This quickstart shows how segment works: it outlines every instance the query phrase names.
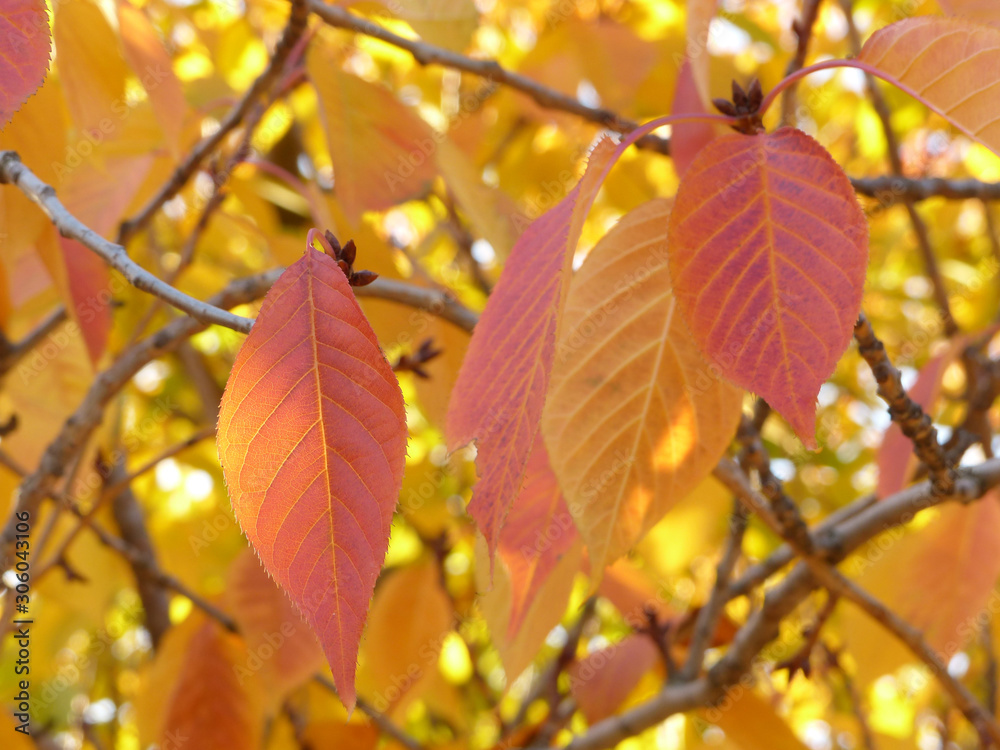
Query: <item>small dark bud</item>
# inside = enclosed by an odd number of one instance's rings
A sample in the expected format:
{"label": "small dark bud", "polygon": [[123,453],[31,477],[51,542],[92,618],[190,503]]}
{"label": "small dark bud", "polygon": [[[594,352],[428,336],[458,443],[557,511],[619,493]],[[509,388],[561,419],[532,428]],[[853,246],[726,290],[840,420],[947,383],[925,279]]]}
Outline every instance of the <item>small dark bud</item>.
{"label": "small dark bud", "polygon": [[361,270],[350,275],[349,280],[350,285],[358,287],[369,285],[378,278],[378,274],[368,270]]}
{"label": "small dark bud", "polygon": [[763,96],[762,87],[758,78],[754,78],[751,82],[749,87],[748,94],[749,104],[752,111],[756,112],[759,108],[763,100]]}
{"label": "small dark bud", "polygon": [[350,240],[343,246],[340,257],[349,265],[353,265],[356,259],[357,248],[353,240]]}
{"label": "small dark bud", "polygon": [[734,116],[737,114],[737,110],[730,101],[722,98],[713,99],[713,104],[720,113],[730,116]]}
{"label": "small dark bud", "polygon": [[748,102],[747,95],[739,84],[734,79],[732,82],[732,101],[738,109],[745,108]]}

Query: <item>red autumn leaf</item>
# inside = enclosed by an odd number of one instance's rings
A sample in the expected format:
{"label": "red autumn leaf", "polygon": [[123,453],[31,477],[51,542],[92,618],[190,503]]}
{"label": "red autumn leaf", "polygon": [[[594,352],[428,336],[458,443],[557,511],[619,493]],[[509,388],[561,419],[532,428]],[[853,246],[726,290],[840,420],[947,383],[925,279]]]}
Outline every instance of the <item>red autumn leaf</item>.
{"label": "red autumn leaf", "polygon": [[772,134],[722,136],[705,147],[681,182],[670,221],[669,263],[679,307],[704,355],[731,381],[762,396],[788,420],[805,445],[814,449],[816,395],[850,341],[862,298],[867,258],[867,224],[846,175],[820,144],[796,129],[784,128]]}
{"label": "red autumn leaf", "polygon": [[994,0],[939,0],[942,10],[951,15],[966,16],[987,23],[1000,23],[1000,5]]}
{"label": "red autumn leaf", "polygon": [[686,25],[686,52],[695,89],[701,101],[706,102],[710,99],[709,78],[710,55],[707,50],[712,21],[716,15],[718,0],[687,0],[686,5],[687,20]]}
{"label": "red autumn leaf", "polygon": [[907,86],[925,103],[970,136],[1000,156],[1000,116],[996,104],[1000,91],[1000,28],[981,24],[965,18],[948,18],[924,16],[904,20],[879,30],[866,42],[858,58]]}
{"label": "red autumn leaf", "polygon": [[187,642],[179,675],[171,692],[164,697],[165,713],[158,740],[161,748],[182,747],[192,750],[221,750],[225,748],[249,748],[259,746],[262,727],[259,705],[260,694],[240,677],[236,668],[245,658],[245,645],[239,637],[227,632],[216,622],[206,618]]}
{"label": "red autumn leaf", "polygon": [[0,129],[6,126],[20,106],[35,92],[44,80],[50,58],[51,38],[45,0],[0,0],[0,36],[4,41],[0,51]]}
{"label": "red autumn leaf", "polygon": [[583,221],[597,191],[613,148],[609,140],[602,140],[591,155],[586,174],[572,191],[558,204],[528,227],[515,245],[473,335],[450,401],[447,428],[451,450],[477,440],[479,479],[468,509],[486,538],[491,554],[496,550],[505,517],[522,484],[532,445],[537,433],[554,354],[557,324],[570,274],[570,266]]}
{"label": "red autumn leaf", "polygon": [[647,635],[633,634],[619,642],[589,654],[569,668],[570,690],[580,709],[591,725],[614,714],[647,672],[655,666],[660,657],[656,647]]}
{"label": "red autumn leaf", "polygon": [[[679,122],[673,126],[671,136],[671,157],[678,175],[683,175],[704,146],[716,137],[716,130],[712,123],[702,121]],[[693,76],[692,65],[690,58],[685,59],[679,71],[672,106],[672,114],[700,114],[708,111],[700,94]]]}
{"label": "red autumn leaf", "polygon": [[340,268],[331,258],[308,247],[305,256],[287,269],[266,297],[254,327],[237,356],[220,407],[218,448],[236,517],[269,573],[278,581],[309,621],[323,646],[343,703],[352,708],[355,702],[354,680],[357,654],[367,609],[387,550],[392,518],[402,480],[407,436],[404,405],[398,383]]}
{"label": "red autumn leaf", "polygon": [[527,465],[523,486],[512,506],[499,538],[498,552],[507,566],[511,581],[511,609],[508,624],[508,637],[513,638],[520,628],[530,606],[542,585],[562,557],[580,538],[550,465],[543,441],[539,435],[535,441]]}

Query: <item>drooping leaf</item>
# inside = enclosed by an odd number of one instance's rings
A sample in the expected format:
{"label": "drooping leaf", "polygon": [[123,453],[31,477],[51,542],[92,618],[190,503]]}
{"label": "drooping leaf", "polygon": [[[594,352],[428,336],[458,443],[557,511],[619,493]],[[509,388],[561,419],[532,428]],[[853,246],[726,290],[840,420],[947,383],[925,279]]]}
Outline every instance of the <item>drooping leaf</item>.
{"label": "drooping leaf", "polygon": [[807,447],[815,447],[816,395],[850,341],[862,298],[867,258],[867,224],[846,175],[821,145],[800,131],[786,127],[772,134],[723,136],[706,145],[682,180],[670,219],[669,265],[679,309],[701,351],[724,377],[764,398],[786,418]]}
{"label": "drooping leaf", "polygon": [[437,172],[433,153],[437,145],[430,127],[386,89],[344,72],[334,49],[318,40],[308,48],[307,71],[316,89],[334,171],[337,198],[354,221],[365,211],[383,210],[412,197],[434,178]]}
{"label": "drooping leaf", "polygon": [[968,19],[921,16],[900,21],[877,31],[865,44],[858,59],[871,65],[914,90],[922,101],[970,136],[1000,156],[1000,108],[997,104],[1000,93],[1000,28],[981,24]]}
{"label": "drooping leaf", "polygon": [[512,506],[506,522],[500,534],[498,552],[505,564],[510,577],[511,593],[511,609],[508,624],[508,637],[515,637],[531,604],[535,599],[540,588],[561,558],[579,541],[580,537],[565,502],[557,480],[551,468],[543,440],[538,436],[531,451],[522,488]]}
{"label": "drooping leaf", "polygon": [[[968,506],[948,502],[936,509],[937,516],[925,525],[904,535],[893,533],[873,540],[843,567],[853,577],[857,583],[922,632],[923,637],[946,662],[967,644],[982,622],[978,620],[992,594],[1000,572],[1000,555],[995,554],[1000,544],[1000,499],[994,490],[975,503]],[[912,653],[894,639],[877,623],[851,606],[845,613],[844,626],[847,647],[857,663],[860,678],[869,680],[913,659]]]}
{"label": "drooping leaf", "polygon": [[98,5],[90,0],[55,4],[53,33],[57,58],[57,67],[69,110],[77,127],[91,138],[101,141],[122,136],[122,124],[129,114],[129,107],[125,97],[125,88],[129,69],[120,52],[118,39]]}
{"label": "drooping leaf", "polygon": [[491,582],[489,578],[489,566],[492,558],[481,536],[475,546],[477,591],[481,592],[478,603],[500,656],[509,684],[531,664],[549,634],[562,620],[570,600],[576,575],[580,571],[582,556],[582,544],[577,543],[558,561],[550,574],[541,585],[534,600],[530,602],[522,623],[516,634],[510,634],[509,619],[512,608],[511,579],[502,560],[496,567]]}
{"label": "drooping leaf", "polygon": [[496,550],[503,522],[522,485],[528,457],[537,432],[551,370],[558,321],[564,301],[572,257],[586,213],[599,186],[603,166],[608,162],[613,146],[603,139],[591,154],[586,174],[562,201],[527,228],[514,247],[474,333],[456,383],[449,409],[447,431],[451,450],[477,440],[477,465],[480,477],[468,509],[488,543],[491,554]]}
{"label": "drooping leaf", "polygon": [[0,54],[0,129],[4,128],[25,101],[38,89],[45,77],[50,57],[51,38],[45,2],[41,0],[3,0],[0,4],[0,36],[4,41]]}
{"label": "drooping leaf", "polygon": [[172,62],[155,29],[144,11],[126,2],[119,2],[117,9],[124,55],[134,73],[146,91],[152,107],[173,156],[179,156],[182,132],[187,106],[181,85],[174,72]]}
{"label": "drooping leaf", "polygon": [[219,452],[236,517],[266,567],[302,611],[319,638],[331,666],[341,699],[350,708],[355,703],[354,678],[357,653],[367,608],[387,549],[392,517],[401,484],[407,437],[404,406],[399,386],[341,270],[333,259],[308,247],[305,256],[287,269],[265,298],[256,323],[236,358],[221,404],[218,435]]}
{"label": "drooping leaf", "polygon": [[263,720],[259,706],[260,694],[243,682],[235,669],[245,656],[245,645],[239,637],[227,632],[216,621],[205,618],[187,642],[182,656],[183,661],[176,683],[170,688],[161,684],[161,699],[164,703],[165,715],[157,740],[160,747],[184,747],[193,750],[221,750],[258,747],[263,728]]}
{"label": "drooping leaf", "polygon": [[564,316],[567,322],[560,335],[542,425],[552,465],[589,552],[593,576],[599,576],[605,565],[628,551],[660,518],[708,475],[730,443],[741,414],[742,391],[712,375],[676,309],[678,303],[669,283],[667,234],[670,201],[656,199],[629,213],[597,244],[571,282]]}
{"label": "drooping leaf", "polygon": [[588,722],[593,724],[614,714],[646,673],[655,667],[660,657],[659,651],[647,634],[631,634],[621,641],[589,654],[579,661],[572,664],[568,671],[570,691]]}
{"label": "drooping leaf", "polygon": [[249,673],[258,673],[267,689],[266,697],[272,709],[277,708],[286,695],[322,668],[324,661],[323,652],[314,634],[286,594],[271,580],[254,554],[246,550],[233,563],[230,569],[226,594],[229,609],[238,624],[250,655],[242,666]]}
{"label": "drooping leaf", "polygon": [[[379,711],[388,714],[405,712],[407,706],[420,695],[429,677],[438,669],[438,658],[446,636],[452,630],[453,618],[451,603],[442,587],[440,567],[435,563],[419,563],[391,573],[379,586],[371,608],[362,663],[358,676],[358,686],[363,696]],[[406,618],[406,627],[401,627],[401,618]]]}

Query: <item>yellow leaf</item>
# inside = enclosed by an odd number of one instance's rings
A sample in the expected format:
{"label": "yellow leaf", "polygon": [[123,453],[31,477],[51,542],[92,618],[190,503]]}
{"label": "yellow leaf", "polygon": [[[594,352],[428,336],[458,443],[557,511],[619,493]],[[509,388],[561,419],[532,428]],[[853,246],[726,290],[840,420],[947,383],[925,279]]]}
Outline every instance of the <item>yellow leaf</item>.
{"label": "yellow leaf", "polygon": [[71,114],[82,135],[98,138],[112,137],[118,125],[128,114],[128,105],[125,98],[125,85],[129,70],[119,51],[118,39],[98,5],[90,0],[55,3],[54,20],[54,35],[56,54],[56,65]]}
{"label": "yellow leaf", "polygon": [[668,275],[666,237],[670,202],[655,199],[625,216],[595,247],[571,284],[542,424],[553,467],[590,554],[595,574],[630,549],[667,511],[704,479],[728,446],[740,415],[742,395],[738,389],[713,377],[676,310]]}

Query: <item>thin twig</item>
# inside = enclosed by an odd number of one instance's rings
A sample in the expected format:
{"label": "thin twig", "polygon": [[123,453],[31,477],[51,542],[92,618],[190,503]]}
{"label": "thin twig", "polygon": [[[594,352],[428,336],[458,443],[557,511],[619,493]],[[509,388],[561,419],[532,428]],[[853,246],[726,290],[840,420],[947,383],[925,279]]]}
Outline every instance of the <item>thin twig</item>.
{"label": "thin twig", "polygon": [[730,515],[729,532],[721,559],[717,565],[715,582],[707,602],[699,611],[692,634],[687,660],[677,675],[679,681],[689,681],[698,675],[706,651],[710,643],[729,597],[728,593],[731,577],[742,551],[742,543],[748,520],[747,514],[743,505],[736,501]]}
{"label": "thin twig", "polygon": [[[803,6],[800,16],[791,24],[797,38],[796,50],[786,69],[785,76],[790,76],[804,66],[813,30],[817,18],[821,0],[803,0]],[[796,105],[796,93],[797,85],[791,85],[785,92],[783,96],[781,121],[783,125],[794,125],[794,116]]]}

